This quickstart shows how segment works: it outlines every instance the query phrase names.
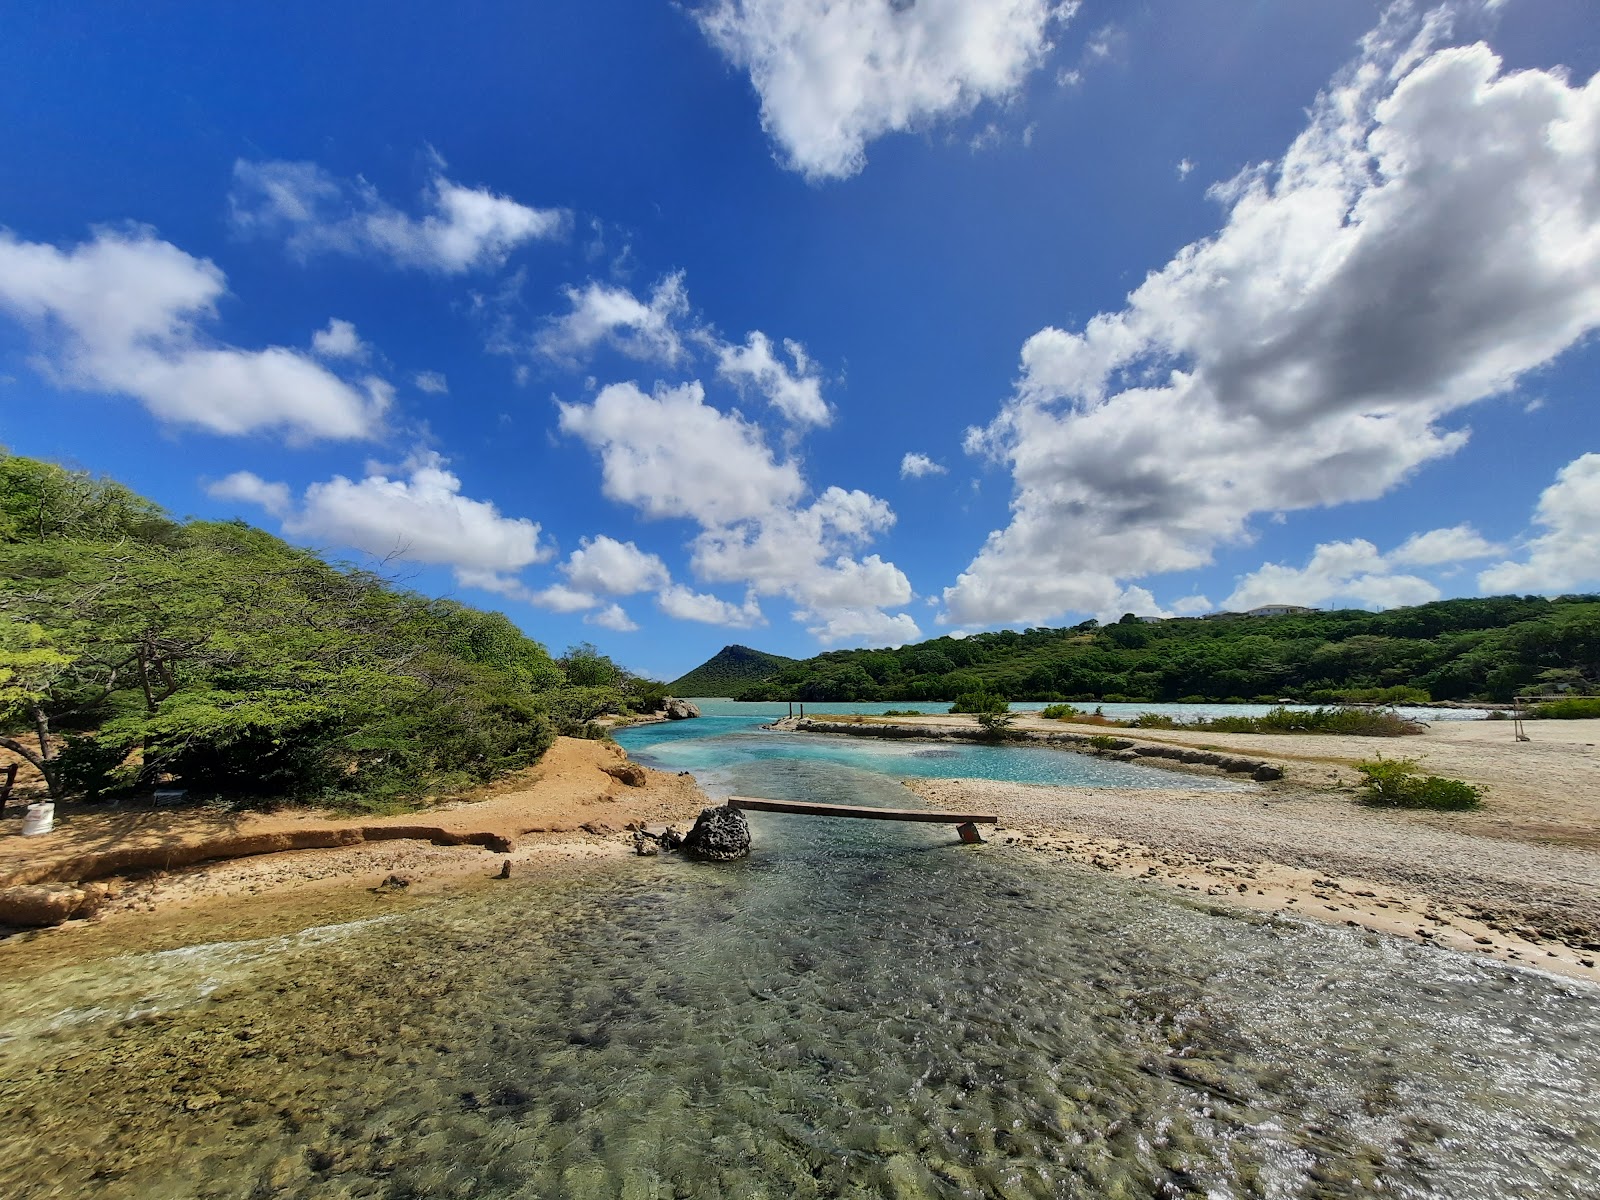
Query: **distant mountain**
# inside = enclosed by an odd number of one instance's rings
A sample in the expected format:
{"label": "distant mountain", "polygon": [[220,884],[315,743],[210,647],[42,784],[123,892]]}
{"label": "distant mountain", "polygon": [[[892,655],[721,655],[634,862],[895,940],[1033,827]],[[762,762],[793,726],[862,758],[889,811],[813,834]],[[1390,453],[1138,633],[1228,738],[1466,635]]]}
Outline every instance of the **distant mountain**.
{"label": "distant mountain", "polygon": [[764,652],[740,645],[729,645],[705,662],[669,685],[671,694],[682,697],[731,697],[795,664],[798,660]]}

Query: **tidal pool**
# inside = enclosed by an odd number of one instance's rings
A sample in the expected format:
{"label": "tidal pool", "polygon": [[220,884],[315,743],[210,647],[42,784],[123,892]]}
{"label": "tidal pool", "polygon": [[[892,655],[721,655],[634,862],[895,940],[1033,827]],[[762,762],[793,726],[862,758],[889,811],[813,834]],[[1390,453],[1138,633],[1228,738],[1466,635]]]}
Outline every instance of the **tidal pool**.
{"label": "tidal pool", "polygon": [[[8,1197],[822,1197],[1587,1197],[1597,1193],[1600,996],[1580,986],[1370,934],[1213,911],[1165,891],[992,846],[960,848],[946,828],[751,814],[757,852],[746,862],[712,866],[662,858],[514,881],[440,901],[384,906],[304,932],[66,964],[0,982],[1,1195]],[[718,767],[721,786],[770,795],[899,805],[915,802],[891,776],[824,759],[749,759]]]}

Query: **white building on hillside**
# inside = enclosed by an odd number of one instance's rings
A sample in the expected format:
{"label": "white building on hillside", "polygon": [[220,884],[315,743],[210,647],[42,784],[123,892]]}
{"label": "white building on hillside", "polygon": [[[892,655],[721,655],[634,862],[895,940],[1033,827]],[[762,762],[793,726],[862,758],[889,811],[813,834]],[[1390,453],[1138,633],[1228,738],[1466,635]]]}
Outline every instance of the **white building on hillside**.
{"label": "white building on hillside", "polygon": [[1259,606],[1248,610],[1244,615],[1254,617],[1264,617],[1305,614],[1320,611],[1319,608],[1284,604],[1271,604]]}

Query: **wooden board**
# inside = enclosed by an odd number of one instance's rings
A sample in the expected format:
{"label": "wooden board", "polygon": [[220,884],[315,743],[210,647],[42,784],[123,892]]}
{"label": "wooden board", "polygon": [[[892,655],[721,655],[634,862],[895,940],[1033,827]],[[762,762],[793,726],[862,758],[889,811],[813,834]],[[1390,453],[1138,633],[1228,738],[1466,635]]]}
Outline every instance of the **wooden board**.
{"label": "wooden board", "polygon": [[997,823],[996,815],[983,815],[928,809],[898,809],[735,796],[729,798],[728,805],[734,809],[817,816],[948,824]]}

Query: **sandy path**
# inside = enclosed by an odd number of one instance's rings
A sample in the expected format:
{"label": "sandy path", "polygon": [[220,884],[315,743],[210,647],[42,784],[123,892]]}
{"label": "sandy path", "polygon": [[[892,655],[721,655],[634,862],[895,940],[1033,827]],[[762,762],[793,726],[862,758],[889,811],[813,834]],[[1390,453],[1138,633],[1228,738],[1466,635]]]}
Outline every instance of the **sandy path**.
{"label": "sandy path", "polygon": [[20,821],[8,820],[0,842],[0,887],[23,892],[36,881],[71,882],[110,880],[96,919],[232,897],[255,897],[310,887],[370,887],[395,873],[426,889],[431,879],[485,876],[509,859],[515,871],[536,864],[631,852],[630,824],[688,824],[708,801],[691,777],[646,770],[644,787],[629,786],[604,771],[627,761],[615,744],[560,738],[536,768],[505,780],[490,793],[389,818],[351,818],[300,809],[258,814],[171,809],[102,812],[88,806],[61,806],[56,832],[40,838],[21,838]]}

